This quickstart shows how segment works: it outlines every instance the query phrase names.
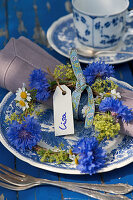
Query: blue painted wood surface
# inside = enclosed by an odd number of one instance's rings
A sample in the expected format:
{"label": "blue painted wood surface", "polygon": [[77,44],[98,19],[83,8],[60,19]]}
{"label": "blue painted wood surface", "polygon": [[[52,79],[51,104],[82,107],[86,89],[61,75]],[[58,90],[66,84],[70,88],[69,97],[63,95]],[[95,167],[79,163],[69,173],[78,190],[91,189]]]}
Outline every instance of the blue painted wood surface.
{"label": "blue painted wood surface", "polygon": [[[61,61],[61,62],[65,63],[69,60],[63,57],[53,50],[50,47],[47,41],[46,34],[47,30],[52,23],[60,17],[65,15],[71,12],[71,0],[0,0],[0,48],[3,48],[4,46],[11,37],[17,38],[21,35],[27,37],[38,44],[46,50],[52,55]],[[113,170],[113,171],[100,174],[92,175],[94,176],[86,175],[67,175],[54,173],[39,169],[32,166],[20,160],[14,156],[0,143],[0,162],[11,167],[23,172],[37,177],[46,178],[53,180],[59,180],[76,182],[97,183],[105,182],[106,183],[119,183],[117,182],[128,183],[133,185],[133,163],[120,169]],[[17,192],[8,190],[0,187],[0,196],[3,192],[6,200],[69,200],[82,200],[93,199],[86,196],[75,193],[62,189],[50,186],[39,186],[25,191]],[[133,63],[131,60],[130,62],[121,64],[119,65],[115,65],[116,78],[127,82],[133,86]],[[8,91],[4,89],[0,88],[0,102]],[[130,0],[130,9],[133,9],[133,0]],[[131,199],[133,199],[133,192],[127,196]]]}

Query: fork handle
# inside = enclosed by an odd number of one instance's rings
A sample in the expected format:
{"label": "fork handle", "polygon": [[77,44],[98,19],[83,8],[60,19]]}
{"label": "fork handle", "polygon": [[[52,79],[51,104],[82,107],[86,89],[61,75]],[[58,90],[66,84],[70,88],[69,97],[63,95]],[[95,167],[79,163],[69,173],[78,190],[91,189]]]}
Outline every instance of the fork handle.
{"label": "fork handle", "polygon": [[[113,195],[105,193],[103,193],[96,191],[84,188],[82,188],[78,186],[77,187],[73,184],[66,185],[68,184],[65,183],[64,185],[64,182],[58,181],[59,182],[55,181],[51,181],[49,182],[48,180],[47,184],[48,184],[60,187],[71,191],[83,194],[93,198],[95,198],[99,200],[128,200],[130,199],[125,196],[121,195]],[[46,184],[46,182],[41,181],[40,185],[41,184]]]}
{"label": "fork handle", "polygon": [[105,193],[103,193],[96,191],[91,190],[87,190],[83,188],[73,187],[75,188],[70,187],[66,187],[66,189],[71,190],[71,191],[80,193],[96,199],[101,200],[129,200],[129,198],[125,196],[121,195],[113,195]]}
{"label": "fork handle", "polygon": [[56,186],[69,190],[74,191],[72,192],[77,192],[88,196],[91,197],[101,200],[127,200],[129,199],[125,196],[121,195],[113,195],[105,193],[97,192],[99,191],[90,190],[88,187],[86,188],[79,187],[79,185],[75,185],[75,183],[71,184],[70,182],[56,181],[52,181],[44,179],[39,179],[39,182],[41,182],[37,184],[48,184]]}
{"label": "fork handle", "polygon": [[115,184],[88,184],[80,183],[76,183],[76,186],[80,186],[79,187],[88,189],[101,191],[110,193],[115,194],[126,194],[132,191],[133,190],[133,186],[126,184],[121,183]]}
{"label": "fork handle", "polygon": [[93,184],[83,183],[71,182],[57,181],[53,181],[45,179],[41,179],[41,181],[39,178],[40,183],[56,184],[56,183],[61,185],[63,186],[78,187],[91,190],[94,190],[106,192],[114,194],[126,194],[132,191],[133,190],[133,186],[126,184],[121,183],[115,184]]}

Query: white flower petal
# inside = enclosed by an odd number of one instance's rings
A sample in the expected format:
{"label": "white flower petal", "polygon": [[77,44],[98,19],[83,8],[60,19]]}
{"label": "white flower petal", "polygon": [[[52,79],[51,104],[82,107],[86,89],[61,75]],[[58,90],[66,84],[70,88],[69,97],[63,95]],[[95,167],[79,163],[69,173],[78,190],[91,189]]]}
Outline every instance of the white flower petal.
{"label": "white flower petal", "polygon": [[115,92],[117,91],[114,89],[112,90],[111,91],[111,96],[115,98],[121,98],[121,96],[119,92]]}
{"label": "white flower petal", "polygon": [[29,101],[31,101],[31,97],[29,96],[27,96],[27,101],[31,102]]}
{"label": "white flower petal", "polygon": [[[22,88],[18,88],[18,90],[16,92],[16,96],[15,100],[19,100],[18,101],[22,100],[26,102],[27,101],[31,102],[29,101],[31,101],[30,93],[27,92],[25,86],[24,88],[24,84]],[[24,92],[25,92],[27,97],[25,99],[21,97],[21,93]]]}
{"label": "white flower petal", "polygon": [[18,102],[16,105],[22,109],[23,111],[28,108],[29,108],[29,107],[28,103],[24,101],[25,105],[26,106],[23,106]]}
{"label": "white flower petal", "polygon": [[112,91],[111,89],[111,94],[116,94],[116,90],[114,88]]}
{"label": "white flower petal", "polygon": [[21,100],[20,96],[16,96],[15,100],[20,101]]}

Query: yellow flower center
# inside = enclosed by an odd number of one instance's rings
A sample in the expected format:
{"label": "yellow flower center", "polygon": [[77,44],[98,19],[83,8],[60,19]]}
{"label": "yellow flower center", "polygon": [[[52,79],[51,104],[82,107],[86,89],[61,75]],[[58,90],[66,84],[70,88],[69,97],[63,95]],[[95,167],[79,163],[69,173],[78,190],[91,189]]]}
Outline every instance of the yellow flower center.
{"label": "yellow flower center", "polygon": [[85,117],[87,115],[88,111],[88,109],[86,109],[85,112]]}
{"label": "yellow flower center", "polygon": [[22,97],[20,98],[26,99],[27,97],[27,96],[26,92],[22,91],[24,92],[21,92],[20,96]]}
{"label": "yellow flower center", "polygon": [[26,105],[24,101],[22,100],[21,101],[20,99],[19,104],[23,107]]}
{"label": "yellow flower center", "polygon": [[75,164],[78,165],[78,160],[79,159],[75,158]]}
{"label": "yellow flower center", "polygon": [[72,155],[73,155],[72,150],[73,149],[69,149],[69,154]]}
{"label": "yellow flower center", "polygon": [[112,93],[109,92],[105,94],[109,95]]}

